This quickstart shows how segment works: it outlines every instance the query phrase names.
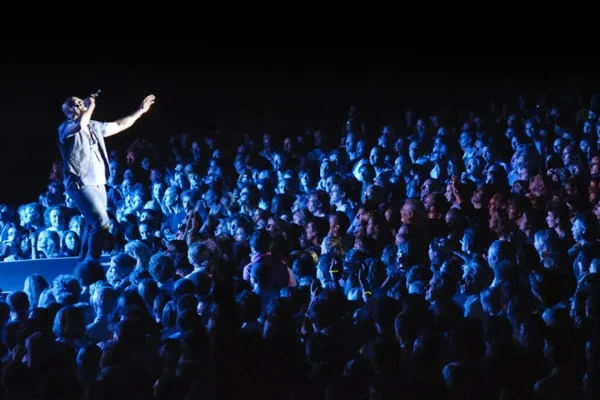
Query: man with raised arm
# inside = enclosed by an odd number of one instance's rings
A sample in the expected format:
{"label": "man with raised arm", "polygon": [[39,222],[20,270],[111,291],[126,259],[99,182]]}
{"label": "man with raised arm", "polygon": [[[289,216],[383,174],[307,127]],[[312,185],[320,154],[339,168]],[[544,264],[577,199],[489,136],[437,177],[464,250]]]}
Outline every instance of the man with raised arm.
{"label": "man with raised arm", "polygon": [[79,261],[86,259],[98,260],[101,256],[108,230],[109,220],[107,213],[107,200],[106,185],[109,174],[108,155],[105,144],[104,138],[120,133],[133,125],[143,114],[147,112],[155,101],[155,95],[148,95],[136,111],[125,117],[113,122],[99,122],[91,119],[96,106],[97,93],[83,100],[76,97],[70,97],[62,104],[62,110],[67,119],[58,127],[59,146],[62,156],[66,190],[69,196],[73,200],[86,222],[86,227],[83,236]]}

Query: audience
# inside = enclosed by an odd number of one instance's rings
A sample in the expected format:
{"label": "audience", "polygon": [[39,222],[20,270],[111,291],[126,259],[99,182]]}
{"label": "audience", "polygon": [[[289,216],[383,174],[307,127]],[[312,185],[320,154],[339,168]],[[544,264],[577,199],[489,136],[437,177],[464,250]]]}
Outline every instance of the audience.
{"label": "audience", "polygon": [[[548,98],[519,98],[518,106],[454,112],[450,106],[437,113],[406,112],[403,124],[375,129],[366,125],[353,106],[338,137],[318,130],[279,138],[266,134],[254,142],[249,136],[234,149],[225,137],[177,135],[170,140],[170,155],[161,160],[152,146],[138,139],[123,154],[112,151],[109,187],[110,235],[103,253],[110,258],[109,266],[88,262],[78,264],[72,275],[61,275],[48,282],[42,272],[27,277],[22,291],[12,291],[0,305],[2,366],[0,399],[330,399],[599,399],[600,288],[597,270],[600,260],[600,104],[596,94],[586,104],[573,105]],[[55,164],[47,193],[17,209],[0,205],[0,259],[7,261],[75,256],[80,250],[84,222],[64,190],[59,164]]]}

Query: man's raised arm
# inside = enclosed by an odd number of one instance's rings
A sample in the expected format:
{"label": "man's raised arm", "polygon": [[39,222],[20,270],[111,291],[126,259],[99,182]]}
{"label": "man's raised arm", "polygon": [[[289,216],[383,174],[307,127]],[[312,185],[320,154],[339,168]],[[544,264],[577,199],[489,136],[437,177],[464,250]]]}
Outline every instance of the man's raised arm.
{"label": "man's raised arm", "polygon": [[148,95],[143,101],[139,109],[127,116],[116,121],[107,124],[104,136],[106,137],[114,135],[123,131],[129,128],[145,113],[149,110],[151,106],[155,101],[155,95]]}

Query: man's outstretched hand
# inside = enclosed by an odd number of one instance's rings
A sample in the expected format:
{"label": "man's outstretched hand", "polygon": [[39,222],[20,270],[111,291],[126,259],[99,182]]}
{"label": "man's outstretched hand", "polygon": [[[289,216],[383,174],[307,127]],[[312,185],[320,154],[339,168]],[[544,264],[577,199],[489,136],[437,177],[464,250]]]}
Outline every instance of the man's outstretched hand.
{"label": "man's outstretched hand", "polygon": [[146,113],[154,103],[155,101],[155,96],[153,95],[148,95],[143,101],[140,107],[140,110],[144,113]]}

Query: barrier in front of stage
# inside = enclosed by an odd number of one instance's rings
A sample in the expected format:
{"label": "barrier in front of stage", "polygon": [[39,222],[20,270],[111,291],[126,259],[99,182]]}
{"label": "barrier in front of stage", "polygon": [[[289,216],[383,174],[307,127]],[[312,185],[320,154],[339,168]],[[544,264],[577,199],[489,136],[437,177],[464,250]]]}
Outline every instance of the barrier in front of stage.
{"label": "barrier in front of stage", "polygon": [[[69,257],[67,258],[62,258],[0,262],[0,289],[5,293],[19,290],[23,290],[23,285],[25,280],[28,275],[35,273],[42,275],[50,285],[59,274],[72,274],[77,264],[77,257]],[[109,263],[109,257],[103,257],[101,260],[102,263]]]}

